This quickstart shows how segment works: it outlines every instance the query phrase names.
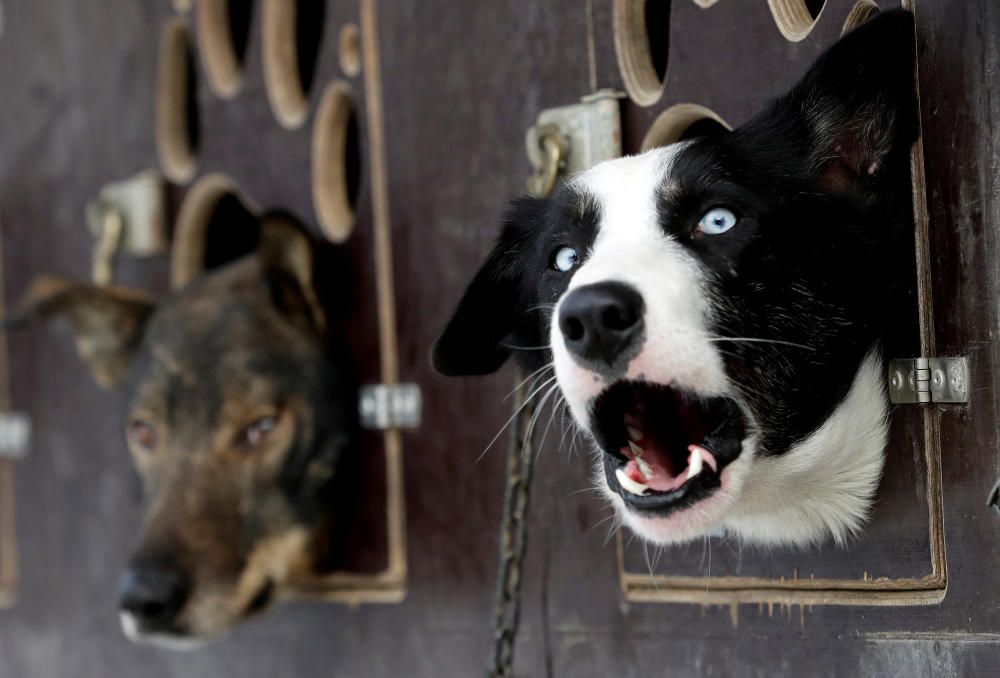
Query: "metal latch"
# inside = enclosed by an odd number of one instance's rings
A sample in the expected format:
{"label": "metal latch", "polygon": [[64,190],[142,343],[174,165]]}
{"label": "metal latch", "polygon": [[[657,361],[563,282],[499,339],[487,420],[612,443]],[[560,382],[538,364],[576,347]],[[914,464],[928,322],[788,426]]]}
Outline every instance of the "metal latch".
{"label": "metal latch", "polygon": [[361,388],[359,408],[362,428],[372,430],[384,430],[396,428],[415,428],[421,423],[422,397],[419,386],[413,382],[393,385],[383,384],[366,385]]}
{"label": "metal latch", "polygon": [[889,381],[890,401],[895,404],[930,403],[968,403],[968,366],[966,357],[956,357],[934,358],[918,357],[920,358],[891,360],[889,364]]}
{"label": "metal latch", "polygon": [[0,417],[0,458],[19,459],[27,456],[29,450],[31,437],[31,419],[26,413],[18,412],[1,412]]}
{"label": "metal latch", "polygon": [[584,97],[580,103],[544,110],[538,116],[534,125],[528,129],[525,140],[527,155],[534,169],[527,181],[527,189],[531,194],[542,197],[551,193],[559,176],[569,176],[609,159],[620,157],[622,152],[620,106],[618,100],[625,96],[622,92],[605,89]]}
{"label": "metal latch", "polygon": [[93,254],[92,277],[95,283],[105,285],[112,281],[114,260],[119,251],[138,257],[148,257],[167,253],[169,245],[167,237],[165,181],[160,173],[154,170],[146,170],[122,181],[107,184],[100,191],[97,197],[86,206],[86,217],[88,226],[96,241]]}

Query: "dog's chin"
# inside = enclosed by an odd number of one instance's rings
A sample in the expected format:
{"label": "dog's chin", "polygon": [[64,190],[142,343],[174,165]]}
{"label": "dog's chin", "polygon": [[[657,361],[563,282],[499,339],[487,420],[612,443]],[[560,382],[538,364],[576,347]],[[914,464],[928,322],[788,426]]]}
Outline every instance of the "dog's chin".
{"label": "dog's chin", "polygon": [[709,534],[718,528],[738,497],[740,480],[746,475],[740,471],[752,455],[745,416],[736,400],[721,396],[704,397],[691,392],[665,385],[639,381],[620,381],[603,390],[594,400],[590,408],[589,429],[601,452],[597,480],[626,524],[641,537],[656,543],[683,542]]}
{"label": "dog's chin", "polygon": [[[133,643],[178,651],[191,651],[199,649],[224,636],[236,624],[258,615],[271,607],[276,599],[276,585],[273,579],[268,578],[258,587],[257,592],[237,615],[220,617],[214,615],[210,618],[194,617],[201,621],[190,625],[180,622],[175,622],[164,625],[158,624],[152,627],[147,627],[132,613],[125,611],[120,612],[120,625],[125,636]],[[201,608],[219,608],[209,603]]]}
{"label": "dog's chin", "polygon": [[141,624],[130,612],[121,612],[119,619],[122,630],[127,639],[136,644],[151,646],[174,651],[190,652],[204,647],[211,639],[193,635],[179,627],[175,628],[150,630],[142,628]]}

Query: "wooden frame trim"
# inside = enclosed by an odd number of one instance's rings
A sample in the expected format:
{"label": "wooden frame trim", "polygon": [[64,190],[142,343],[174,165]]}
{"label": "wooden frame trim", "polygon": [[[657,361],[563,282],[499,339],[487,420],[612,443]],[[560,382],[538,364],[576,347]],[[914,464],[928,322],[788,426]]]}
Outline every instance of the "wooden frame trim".
{"label": "wooden frame trim", "polygon": [[[0,459],[0,608],[13,605],[16,601],[19,570],[16,534],[14,464],[11,459]],[[9,365],[7,337],[5,333],[0,333],[0,410],[7,411],[10,407]],[[0,318],[5,314],[3,275],[3,232],[0,228]]]}
{"label": "wooden frame trim", "polygon": [[[398,384],[398,353],[388,180],[376,0],[360,0],[360,21],[363,77],[368,138],[368,165],[373,209],[374,251],[382,383]],[[345,603],[354,606],[364,603],[401,603],[406,597],[408,578],[402,434],[397,428],[383,433],[386,474],[388,561],[385,571],[374,575],[359,575],[347,573],[334,573],[302,588],[302,595],[311,599]]]}

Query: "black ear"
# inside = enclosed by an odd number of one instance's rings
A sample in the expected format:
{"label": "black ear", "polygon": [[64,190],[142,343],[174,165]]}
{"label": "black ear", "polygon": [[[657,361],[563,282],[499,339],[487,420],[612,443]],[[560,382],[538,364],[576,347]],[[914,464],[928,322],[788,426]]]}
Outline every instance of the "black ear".
{"label": "black ear", "polygon": [[320,332],[325,329],[326,319],[314,287],[314,242],[294,217],[282,211],[272,211],[261,217],[260,230],[260,240],[257,254],[262,274],[275,307],[293,321]]}
{"label": "black ear", "polygon": [[915,41],[913,15],[903,9],[881,13],[845,36],[821,56],[797,86],[774,107],[796,116],[800,129],[804,129],[811,162],[823,185],[830,191],[853,190],[879,174],[890,158],[906,156],[918,133],[918,115],[915,88]]}
{"label": "black ear", "polygon": [[49,276],[42,276],[35,280],[29,292],[11,315],[3,320],[4,329],[16,329],[33,321],[54,318],[64,318],[68,320],[73,333],[79,355],[89,367],[96,380],[102,387],[110,388],[118,384],[131,365],[154,308],[153,302],[139,292],[115,287],[100,287]]}
{"label": "black ear", "polygon": [[507,210],[502,231],[498,241],[462,297],[455,312],[435,344],[432,353],[432,364],[439,373],[448,376],[482,375],[492,373],[501,367],[511,354],[510,345],[535,345],[539,340],[538,320],[532,318],[531,308],[537,292],[525,277],[525,262],[530,259],[530,238],[542,226],[547,200],[527,197],[513,202]]}

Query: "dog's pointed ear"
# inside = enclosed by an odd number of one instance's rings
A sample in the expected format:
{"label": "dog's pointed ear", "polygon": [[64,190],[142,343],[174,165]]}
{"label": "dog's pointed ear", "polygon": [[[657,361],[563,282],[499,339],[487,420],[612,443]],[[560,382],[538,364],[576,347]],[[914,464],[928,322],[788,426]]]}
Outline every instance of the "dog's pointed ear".
{"label": "dog's pointed ear", "polygon": [[314,262],[315,254],[313,240],[293,217],[283,212],[271,212],[261,217],[260,240],[257,253],[263,278],[275,307],[293,321],[322,332],[326,324],[325,314],[319,301],[314,284]]}
{"label": "dog's pointed ear", "polygon": [[504,216],[504,225],[498,241],[464,293],[456,310],[433,347],[432,364],[439,373],[448,376],[460,376],[489,374],[499,369],[510,356],[512,343],[537,342],[537,323],[525,309],[532,304],[529,297],[533,293],[525,280],[523,268],[529,246],[529,238],[541,224],[548,200],[526,197],[512,202]]}
{"label": "dog's pointed ear", "polygon": [[834,192],[855,190],[880,172],[890,158],[907,154],[918,133],[919,126],[915,86],[915,43],[913,15],[903,10],[895,10],[882,13],[849,33],[822,55],[799,83],[775,108],[791,112],[805,131],[812,164],[825,188]]}
{"label": "dog's pointed ear", "polygon": [[137,291],[116,287],[102,287],[75,282],[52,276],[41,276],[35,280],[29,291],[14,311],[3,320],[3,329],[17,329],[35,321],[53,318],[64,318],[69,322],[79,355],[89,367],[99,385],[105,388],[111,388],[117,385],[129,370],[155,306],[151,299]]}

